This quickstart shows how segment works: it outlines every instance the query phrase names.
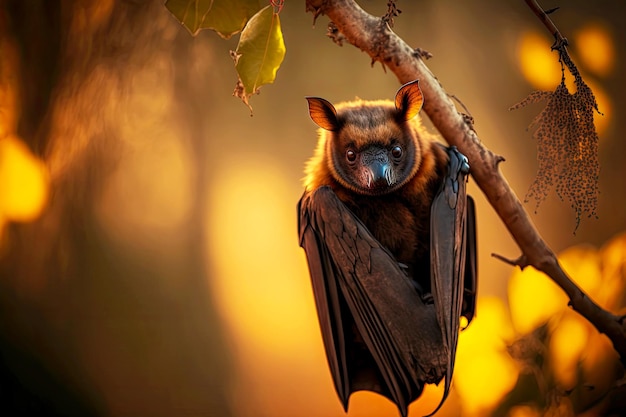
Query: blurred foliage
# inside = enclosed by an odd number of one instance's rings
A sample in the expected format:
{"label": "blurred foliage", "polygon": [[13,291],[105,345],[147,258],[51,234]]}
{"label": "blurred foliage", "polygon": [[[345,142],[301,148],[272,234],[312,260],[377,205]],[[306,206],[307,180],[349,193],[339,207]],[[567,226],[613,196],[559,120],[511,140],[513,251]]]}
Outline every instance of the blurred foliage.
{"label": "blurred foliage", "polygon": [[[503,300],[493,297],[479,298],[478,315],[466,331],[461,332],[454,383],[462,405],[463,415],[475,416],[512,417],[566,416],[583,415],[590,417],[609,415],[622,406],[614,401],[623,369],[609,339],[568,306],[567,296],[547,277],[530,266],[522,270],[515,270],[509,280],[508,312]],[[626,309],[626,232],[616,236],[599,249],[586,245],[573,246],[559,253],[558,258],[563,267],[582,289],[602,307],[615,314],[623,314]]]}
{"label": "blurred foliage", "polygon": [[[502,398],[499,405],[493,412],[493,416],[563,416],[584,414],[590,416],[609,415],[614,406],[611,397],[617,387],[616,382],[623,376],[623,369],[609,339],[594,328],[588,321],[568,307],[567,299],[555,285],[531,266],[521,271],[514,272],[509,283],[509,299],[513,329],[516,333],[515,339],[506,349],[519,370],[519,376],[512,390]],[[615,314],[623,314],[626,304],[626,233],[621,233],[599,249],[586,245],[578,245],[565,250],[557,256],[563,267],[582,289],[603,308]]]}

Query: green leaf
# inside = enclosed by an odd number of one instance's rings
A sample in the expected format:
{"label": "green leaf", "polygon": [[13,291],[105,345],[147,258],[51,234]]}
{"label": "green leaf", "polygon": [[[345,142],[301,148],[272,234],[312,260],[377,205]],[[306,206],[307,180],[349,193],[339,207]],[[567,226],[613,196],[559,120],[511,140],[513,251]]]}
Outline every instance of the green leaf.
{"label": "green leaf", "polygon": [[273,83],[277,72],[284,58],[285,49],[279,16],[274,10],[272,6],[266,6],[251,18],[241,34],[237,50],[232,54],[239,77],[238,85],[234,94],[239,97],[248,105],[248,99],[252,94],[256,94],[262,85]]}
{"label": "green leaf", "polygon": [[226,39],[241,31],[250,17],[260,9],[259,0],[167,0],[165,3],[166,8],[195,36],[202,29],[210,29],[215,31],[222,37]]}

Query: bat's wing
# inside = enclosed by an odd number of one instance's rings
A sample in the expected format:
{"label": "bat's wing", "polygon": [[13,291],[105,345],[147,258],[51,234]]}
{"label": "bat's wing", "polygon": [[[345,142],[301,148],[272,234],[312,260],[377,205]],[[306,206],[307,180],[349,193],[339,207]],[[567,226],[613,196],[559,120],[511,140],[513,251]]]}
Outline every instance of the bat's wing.
{"label": "bat's wing", "polygon": [[466,193],[466,178],[469,172],[469,166],[466,157],[458,152],[454,146],[447,150],[450,158],[446,176],[439,192],[432,203],[431,212],[431,240],[430,244],[431,260],[431,287],[439,325],[441,329],[443,342],[447,358],[447,367],[444,392],[441,402],[433,414],[440,408],[448,395],[453,371],[461,316],[465,316],[470,322],[474,315],[477,280],[476,267],[476,248],[474,202]]}
{"label": "bat's wing", "polygon": [[401,414],[406,417],[408,405],[422,393],[424,383],[439,382],[447,370],[447,355],[442,348],[442,338],[433,304],[425,304],[406,275],[388,251],[380,245],[361,222],[339,199],[329,187],[322,187],[304,195],[298,204],[300,244],[306,252],[325,349],[336,390],[346,410],[351,393],[360,390],[371,390],[384,395],[397,404]]}

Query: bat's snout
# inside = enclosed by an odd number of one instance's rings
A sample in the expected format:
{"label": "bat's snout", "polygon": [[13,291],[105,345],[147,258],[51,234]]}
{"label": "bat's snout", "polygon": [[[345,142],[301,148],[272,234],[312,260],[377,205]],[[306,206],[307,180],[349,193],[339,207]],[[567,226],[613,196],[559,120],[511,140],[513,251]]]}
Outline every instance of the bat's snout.
{"label": "bat's snout", "polygon": [[394,184],[395,180],[390,162],[385,152],[377,149],[378,150],[364,153],[362,157],[362,178],[364,188],[374,191],[383,191]]}
{"label": "bat's snout", "polygon": [[373,161],[368,167],[368,179],[367,188],[374,189],[381,189],[392,185],[391,172],[391,168],[389,163],[378,161]]}

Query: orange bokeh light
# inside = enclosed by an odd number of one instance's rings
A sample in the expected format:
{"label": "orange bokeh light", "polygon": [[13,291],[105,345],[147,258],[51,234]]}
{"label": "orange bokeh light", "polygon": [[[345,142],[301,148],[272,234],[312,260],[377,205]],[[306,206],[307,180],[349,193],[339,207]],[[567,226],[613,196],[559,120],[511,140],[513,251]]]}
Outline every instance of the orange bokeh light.
{"label": "orange bokeh light", "polygon": [[517,366],[506,350],[506,346],[512,341],[513,334],[507,310],[503,301],[495,297],[479,297],[477,309],[480,313],[472,322],[467,329],[461,332],[459,339],[454,379],[454,386],[462,401],[464,411],[471,415],[483,415],[488,410],[496,406],[502,397],[512,389],[517,380],[518,372]]}
{"label": "orange bokeh light", "polygon": [[596,76],[604,77],[611,74],[615,66],[615,50],[613,38],[607,26],[598,22],[594,22],[586,25],[575,33],[574,42],[575,50],[586,70],[593,72]]}
{"label": "orange bokeh light", "polygon": [[47,200],[48,194],[48,173],[42,161],[34,156],[23,142],[15,136],[8,136],[0,139],[0,220],[8,221],[27,222],[36,219],[40,214]]}
{"label": "orange bokeh light", "polygon": [[521,71],[525,79],[535,88],[541,90],[553,91],[560,81],[561,77],[561,67],[559,63],[557,52],[551,50],[551,42],[548,37],[540,35],[537,31],[526,31],[521,34],[518,40],[517,47],[517,54],[519,61]]}

